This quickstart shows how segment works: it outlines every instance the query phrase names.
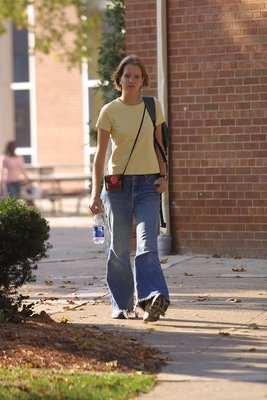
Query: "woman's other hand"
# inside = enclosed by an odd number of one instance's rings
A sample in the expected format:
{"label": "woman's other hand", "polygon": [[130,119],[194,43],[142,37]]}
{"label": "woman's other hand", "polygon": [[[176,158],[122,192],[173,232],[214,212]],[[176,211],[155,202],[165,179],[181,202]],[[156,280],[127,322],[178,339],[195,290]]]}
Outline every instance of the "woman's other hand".
{"label": "woman's other hand", "polygon": [[167,191],[168,187],[168,182],[166,177],[162,176],[161,178],[161,176],[155,180],[154,184],[156,185],[156,189],[158,193],[162,193],[166,191]]}

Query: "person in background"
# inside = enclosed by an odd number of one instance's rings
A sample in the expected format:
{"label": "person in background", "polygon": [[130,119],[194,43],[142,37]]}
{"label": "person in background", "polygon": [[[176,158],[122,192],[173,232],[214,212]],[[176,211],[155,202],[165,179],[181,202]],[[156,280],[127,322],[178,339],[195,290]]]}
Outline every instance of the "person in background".
{"label": "person in background", "polygon": [[15,141],[9,141],[6,145],[4,153],[1,158],[0,173],[0,191],[3,195],[5,189],[8,195],[14,197],[18,199],[20,198],[20,188],[22,182],[27,183],[29,182],[28,176],[25,167],[24,161],[22,156],[16,155],[16,150],[17,146]]}
{"label": "person in background", "polygon": [[[164,315],[170,303],[168,290],[158,256],[157,239],[159,225],[160,195],[167,190],[168,185],[166,173],[166,165],[158,148],[154,146],[154,128],[150,117],[145,107],[141,91],[143,86],[148,86],[148,75],[143,61],[137,56],[131,55],[123,59],[115,71],[113,77],[117,89],[122,92],[120,96],[102,107],[97,123],[98,133],[97,149],[94,160],[93,171],[92,193],[88,205],[93,214],[101,214],[103,204],[111,237],[111,241],[107,263],[107,282],[111,298],[112,312],[112,318],[121,319],[127,319],[130,313],[138,305],[144,312],[143,318],[144,322],[154,322]],[[111,155],[108,164],[108,173],[113,176],[113,184],[117,181],[116,174],[122,174],[122,191],[111,191],[104,187],[101,193],[101,184],[103,176],[108,146],[110,138],[112,146]],[[162,148],[161,125],[164,119],[159,100],[155,99],[156,111],[156,137]],[[130,256],[133,216],[136,223],[137,248],[134,263],[134,269],[132,269]],[[140,133],[135,144],[135,142],[139,129]]]}

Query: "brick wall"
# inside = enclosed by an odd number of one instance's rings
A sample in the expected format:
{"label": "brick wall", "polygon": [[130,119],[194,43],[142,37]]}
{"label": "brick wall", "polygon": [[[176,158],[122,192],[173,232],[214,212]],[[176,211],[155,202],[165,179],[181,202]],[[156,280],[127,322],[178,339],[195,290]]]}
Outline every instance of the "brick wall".
{"label": "brick wall", "polygon": [[156,39],[157,41],[156,14],[156,0],[149,1],[131,0],[125,0],[126,10],[126,48],[127,54],[138,54],[144,61],[149,74],[150,82],[149,88],[145,90],[147,95],[156,95],[157,83],[157,46]]}
{"label": "brick wall", "polygon": [[[266,143],[267,125],[267,0],[168,0],[168,40],[169,124],[171,128],[170,176],[171,223],[173,242],[173,251],[181,253],[198,253],[248,257],[267,257],[267,147]],[[152,64],[156,58],[155,27],[155,1],[142,2],[130,0],[126,0],[127,52],[136,52],[149,61],[151,56],[150,69],[156,73]],[[152,78],[152,88],[156,88],[156,74]]]}
{"label": "brick wall", "polygon": [[[66,64],[59,61],[57,56],[53,52],[46,56],[37,52],[36,55],[36,106],[37,110],[38,152],[38,164],[84,164],[83,107],[82,78],[80,71],[76,68],[68,69]],[[76,17],[73,8],[70,7],[66,12],[70,21],[74,21]],[[71,47],[73,38],[70,33],[64,37]]]}
{"label": "brick wall", "polygon": [[69,71],[64,64],[56,61],[51,57],[42,57],[41,61],[37,56],[36,69],[36,91],[38,142],[38,163],[43,164],[84,164],[83,124],[82,85],[81,76],[78,71],[74,70]]}

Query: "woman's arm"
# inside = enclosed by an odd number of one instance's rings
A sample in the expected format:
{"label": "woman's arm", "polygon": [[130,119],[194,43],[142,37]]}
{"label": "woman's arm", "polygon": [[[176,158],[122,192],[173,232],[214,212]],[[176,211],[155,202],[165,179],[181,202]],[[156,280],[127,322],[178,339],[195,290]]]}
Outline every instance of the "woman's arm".
{"label": "woman's arm", "polygon": [[101,183],[103,176],[107,151],[110,137],[110,133],[102,129],[98,129],[97,149],[95,154],[93,166],[92,183],[92,188],[91,197],[88,204],[89,207],[94,214],[101,213],[102,203],[100,197]]}

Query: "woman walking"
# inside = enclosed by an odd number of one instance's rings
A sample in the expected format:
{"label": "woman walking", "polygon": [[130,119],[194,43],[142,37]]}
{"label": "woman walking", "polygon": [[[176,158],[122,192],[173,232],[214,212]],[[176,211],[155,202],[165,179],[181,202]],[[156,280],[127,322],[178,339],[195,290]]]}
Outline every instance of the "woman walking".
{"label": "woman walking", "polygon": [[[143,101],[141,90],[143,86],[148,86],[148,76],[144,63],[139,57],[132,55],[123,59],[115,71],[113,77],[117,89],[121,92],[121,96],[102,107],[97,123],[98,133],[98,140],[93,169],[93,181],[91,197],[89,207],[93,214],[101,213],[103,203],[111,238],[110,248],[107,263],[107,282],[111,298],[112,312],[112,318],[128,318],[128,314],[138,305],[144,312],[143,321],[148,322],[156,321],[164,315],[169,305],[169,294],[158,256],[157,239],[159,224],[160,194],[167,190],[166,165],[159,149],[155,144],[153,124]],[[161,125],[164,119],[159,101],[155,98],[156,114],[156,126],[155,135],[158,142],[162,148]],[[130,258],[132,227],[133,217],[136,223],[136,230],[137,246],[133,270]],[[111,154],[108,164],[108,177],[101,193],[101,184],[105,166],[105,161],[110,138],[112,147]]]}
{"label": "woman walking", "polygon": [[6,189],[7,194],[14,197],[18,199],[20,198],[20,191],[22,180],[26,183],[29,181],[27,173],[25,167],[24,161],[22,156],[16,155],[16,150],[17,146],[15,141],[9,141],[6,145],[4,153],[0,167],[0,192],[3,193]]}

